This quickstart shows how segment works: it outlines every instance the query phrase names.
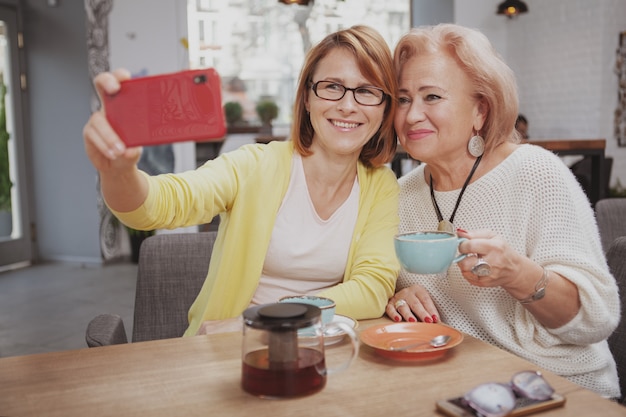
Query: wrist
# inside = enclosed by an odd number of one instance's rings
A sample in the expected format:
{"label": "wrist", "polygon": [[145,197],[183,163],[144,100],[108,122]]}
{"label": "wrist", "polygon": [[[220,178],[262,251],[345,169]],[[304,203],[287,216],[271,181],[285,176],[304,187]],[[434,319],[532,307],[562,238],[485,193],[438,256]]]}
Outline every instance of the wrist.
{"label": "wrist", "polygon": [[542,275],[535,285],[534,292],[530,294],[526,297],[522,299],[517,300],[522,304],[529,304],[540,300],[545,297],[546,288],[549,282],[550,276],[549,271],[542,266]]}

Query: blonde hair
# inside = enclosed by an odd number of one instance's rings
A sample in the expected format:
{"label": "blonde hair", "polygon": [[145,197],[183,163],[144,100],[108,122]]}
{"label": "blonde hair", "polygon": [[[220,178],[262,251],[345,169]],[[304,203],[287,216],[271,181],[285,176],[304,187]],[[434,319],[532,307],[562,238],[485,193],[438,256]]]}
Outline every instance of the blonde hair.
{"label": "blonde hair", "polygon": [[311,154],[310,147],[312,143],[314,132],[305,104],[308,96],[311,92],[312,77],[320,61],[336,48],[344,48],[355,56],[359,69],[370,82],[384,91],[387,96],[384,103],[385,107],[383,118],[380,128],[365,145],[359,157],[360,161],[369,167],[378,167],[390,161],[395,154],[397,141],[393,125],[394,114],[397,106],[397,83],[390,49],[380,34],[372,28],[362,25],[359,25],[328,35],[308,52],[299,79],[294,107],[294,118],[292,126],[291,135],[295,148],[301,155],[306,156]]}
{"label": "blonde hair", "polygon": [[454,24],[441,24],[433,26],[416,27],[402,37],[395,48],[394,61],[397,76],[399,77],[404,63],[410,59],[420,55],[441,52],[449,54],[464,71],[472,83],[474,97],[487,105],[486,118],[480,133],[485,140],[486,150],[492,149],[505,141],[518,142],[519,138],[514,129],[519,107],[517,85],[514,73],[497,52],[486,36],[477,30]]}

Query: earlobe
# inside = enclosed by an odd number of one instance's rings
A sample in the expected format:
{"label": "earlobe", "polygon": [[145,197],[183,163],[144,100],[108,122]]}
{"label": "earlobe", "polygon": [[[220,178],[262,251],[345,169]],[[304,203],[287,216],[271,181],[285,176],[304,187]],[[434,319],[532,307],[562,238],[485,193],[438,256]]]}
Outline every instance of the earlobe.
{"label": "earlobe", "polygon": [[479,132],[482,130],[489,111],[489,105],[485,100],[481,98],[478,102],[476,108],[477,113],[475,117],[475,122],[473,126],[475,131]]}

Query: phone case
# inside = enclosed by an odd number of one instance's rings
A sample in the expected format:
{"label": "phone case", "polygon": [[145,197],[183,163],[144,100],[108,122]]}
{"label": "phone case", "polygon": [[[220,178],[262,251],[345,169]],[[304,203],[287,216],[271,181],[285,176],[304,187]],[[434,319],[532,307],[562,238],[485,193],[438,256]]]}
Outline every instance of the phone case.
{"label": "phone case", "polygon": [[221,84],[218,73],[214,69],[188,70],[166,74],[136,78],[122,82],[120,90],[116,95],[103,97],[104,111],[109,122],[127,146],[158,145],[186,141],[203,141],[220,140],[225,136],[226,128],[224,113],[222,109]]}
{"label": "phone case", "polygon": [[[506,417],[519,417],[562,406],[565,404],[565,398],[557,394],[553,394],[552,398],[544,401],[540,401],[521,398],[518,398],[515,409]],[[445,400],[441,400],[436,403],[437,410],[447,416],[452,417],[476,417],[477,413],[468,406],[463,403],[463,396]]]}

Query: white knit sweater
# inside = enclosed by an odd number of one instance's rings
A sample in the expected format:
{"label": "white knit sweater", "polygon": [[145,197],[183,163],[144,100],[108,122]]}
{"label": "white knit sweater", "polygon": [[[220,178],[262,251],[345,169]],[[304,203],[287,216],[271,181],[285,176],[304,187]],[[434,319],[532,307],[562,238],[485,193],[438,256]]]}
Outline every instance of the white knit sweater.
{"label": "white knit sweater", "polygon": [[[620,305],[616,283],[609,271],[602,249],[593,211],[583,191],[570,171],[557,156],[537,146],[525,144],[521,146],[497,167],[467,187],[455,216],[455,226],[467,230],[489,229],[501,235],[513,249],[570,280],[578,286],[582,306],[578,315],[567,324],[557,329],[549,329],[542,325],[517,301],[501,288],[482,288],[470,285],[462,276],[457,265],[453,264],[446,273],[436,277],[401,272],[397,285],[398,290],[419,282],[429,291],[439,311],[442,321],[466,333],[513,353],[602,395],[616,398],[620,393],[615,363],[606,341],[620,319]],[[436,230],[438,222],[431,200],[429,187],[424,178],[424,164],[400,179],[400,232],[419,230]],[[444,218],[449,218],[461,189],[447,192],[434,192]]]}

